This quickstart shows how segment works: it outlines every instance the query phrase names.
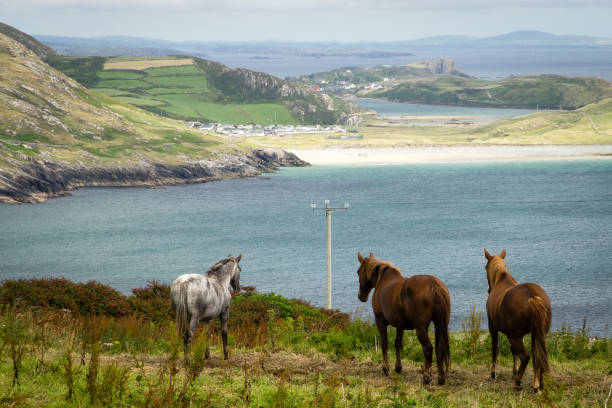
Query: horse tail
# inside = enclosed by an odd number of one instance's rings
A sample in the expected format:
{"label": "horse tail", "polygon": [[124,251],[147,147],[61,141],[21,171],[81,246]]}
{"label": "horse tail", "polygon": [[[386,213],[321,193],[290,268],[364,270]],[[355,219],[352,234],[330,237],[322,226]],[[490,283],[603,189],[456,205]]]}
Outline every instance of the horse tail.
{"label": "horse tail", "polygon": [[543,299],[539,296],[533,296],[528,299],[528,303],[531,323],[532,353],[534,368],[542,374],[550,370],[546,348],[546,334],[550,325],[550,312]]}
{"label": "horse tail", "polygon": [[172,293],[172,300],[175,316],[176,327],[179,334],[184,340],[187,338],[189,329],[188,315],[187,304],[188,297],[187,290],[187,286],[188,286],[186,282],[182,282],[176,286],[178,286],[178,293]]}
{"label": "horse tail", "polygon": [[438,373],[439,378],[445,379],[450,367],[450,352],[448,326],[450,318],[451,305],[450,304],[450,296],[447,289],[435,283],[432,289],[434,300],[433,320],[435,328],[435,349],[439,370],[443,372]]}

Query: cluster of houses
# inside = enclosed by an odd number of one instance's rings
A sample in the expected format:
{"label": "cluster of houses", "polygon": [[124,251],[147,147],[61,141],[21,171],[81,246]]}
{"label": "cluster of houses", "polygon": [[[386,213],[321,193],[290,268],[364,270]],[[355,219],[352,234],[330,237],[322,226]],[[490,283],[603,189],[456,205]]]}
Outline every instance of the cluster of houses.
{"label": "cluster of houses", "polygon": [[253,124],[249,125],[236,125],[217,123],[186,122],[188,126],[199,129],[235,137],[248,136],[282,136],[302,134],[337,133],[346,133],[346,128],[339,125],[321,126],[323,125],[270,125],[266,126]]}
{"label": "cluster of houses", "polygon": [[[385,77],[381,83],[377,82],[362,84],[356,84],[345,80],[333,81],[321,80],[318,85],[314,85],[312,89],[315,92],[327,92],[336,93],[346,91],[356,91],[361,89],[374,90],[389,88],[400,84],[396,82],[392,83],[390,78]],[[348,69],[347,72],[351,72]]]}

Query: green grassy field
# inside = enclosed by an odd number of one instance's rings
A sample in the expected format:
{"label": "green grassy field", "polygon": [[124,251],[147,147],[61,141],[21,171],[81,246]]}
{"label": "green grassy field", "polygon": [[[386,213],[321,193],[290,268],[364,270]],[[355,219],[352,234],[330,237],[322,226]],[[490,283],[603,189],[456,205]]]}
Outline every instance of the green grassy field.
{"label": "green grassy field", "polygon": [[214,103],[215,92],[208,87],[207,76],[194,65],[182,65],[178,66],[148,68],[137,71],[116,69],[100,71],[96,74],[100,79],[92,88],[122,101],[156,113],[180,119],[195,119],[206,122],[218,122],[232,124],[296,124],[300,123],[290,113],[287,107],[281,104],[273,103],[254,103],[250,104],[232,103]]}
{"label": "green grassy field", "polygon": [[[523,387],[515,388],[512,379],[512,358],[506,336],[500,336],[500,355],[497,381],[489,382],[490,340],[488,333],[481,329],[482,312],[475,311],[463,322],[464,331],[450,334],[451,368],[445,385],[421,385],[423,356],[420,344],[412,332],[405,333],[402,351],[403,372],[386,377],[381,372],[380,342],[376,328],[371,322],[352,320],[344,313],[315,308],[302,301],[253,292],[253,287],[235,297],[231,307],[229,333],[229,361],[222,360],[218,322],[214,321],[207,332],[198,332],[190,355],[185,355],[171,318],[168,286],[153,283],[127,297],[106,286],[94,283],[75,284],[59,279],[35,281],[7,281],[0,288],[0,404],[10,407],[419,407],[603,407],[612,382],[612,339],[590,336],[587,326],[576,331],[565,328],[548,334],[547,345],[551,366],[543,392],[534,395],[529,386],[533,373],[530,365],[523,379]],[[394,330],[389,330],[390,357],[394,356]],[[204,359],[204,351],[210,344],[212,357]]]}

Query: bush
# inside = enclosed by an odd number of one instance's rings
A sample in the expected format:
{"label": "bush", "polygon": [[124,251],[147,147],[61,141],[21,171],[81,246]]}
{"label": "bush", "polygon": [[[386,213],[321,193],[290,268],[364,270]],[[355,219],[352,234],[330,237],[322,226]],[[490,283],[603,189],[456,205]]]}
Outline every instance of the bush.
{"label": "bush", "polygon": [[131,312],[125,296],[109,286],[93,281],[85,283],[76,283],[63,278],[49,278],[47,279],[29,279],[9,280],[5,281],[0,289],[0,303],[15,306],[26,306],[47,307],[59,309],[66,309],[81,314],[98,314],[115,317],[126,316]]}
{"label": "bush", "polygon": [[159,283],[151,280],[145,288],[138,288],[132,290],[133,295],[127,299],[132,313],[145,318],[159,323],[167,320],[173,317],[173,312],[170,303],[170,286],[168,285]]}

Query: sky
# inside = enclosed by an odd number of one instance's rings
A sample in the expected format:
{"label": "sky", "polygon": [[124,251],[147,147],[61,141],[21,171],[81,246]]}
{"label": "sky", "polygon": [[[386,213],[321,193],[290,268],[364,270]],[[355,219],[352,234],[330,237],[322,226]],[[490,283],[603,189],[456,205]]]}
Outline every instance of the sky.
{"label": "sky", "polygon": [[612,0],[419,0],[170,0],[0,0],[0,20],[30,34],[87,37],[122,35],[179,41],[245,41],[268,40],[301,41],[365,41],[407,40],[438,35],[467,35],[475,37],[485,37],[518,30],[538,30],[558,34],[576,34],[612,38]]}

